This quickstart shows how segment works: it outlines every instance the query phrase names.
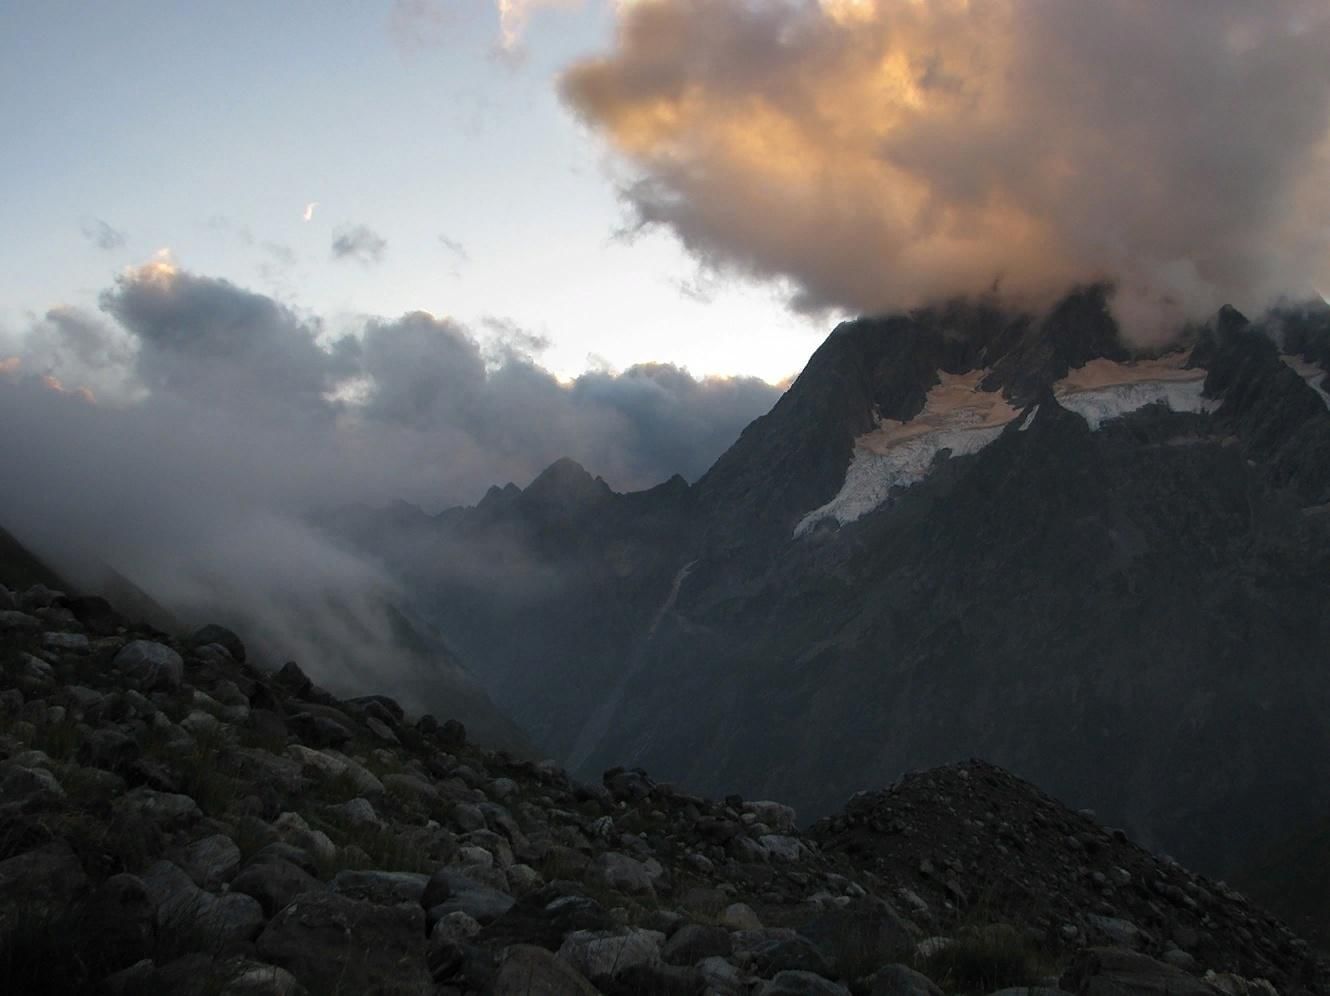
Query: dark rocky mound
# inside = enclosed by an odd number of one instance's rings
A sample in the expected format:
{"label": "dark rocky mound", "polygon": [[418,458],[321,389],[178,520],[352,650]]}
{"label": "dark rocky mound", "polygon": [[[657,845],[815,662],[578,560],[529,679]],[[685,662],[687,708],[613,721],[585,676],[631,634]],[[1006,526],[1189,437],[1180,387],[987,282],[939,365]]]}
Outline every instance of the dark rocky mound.
{"label": "dark rocky mound", "polygon": [[28,994],[508,994],[919,994],[1062,984],[1081,994],[1147,991],[1205,994],[1326,993],[1325,978],[1299,942],[1239,898],[1146,855],[993,768],[976,766],[934,773],[883,796],[860,797],[836,820],[802,834],[791,809],[777,803],[691,797],[636,770],[612,769],[597,786],[579,783],[552,762],[535,763],[473,746],[457,721],[410,715],[386,695],[339,699],[316,686],[294,663],[274,670],[225,627],[209,626],[182,640],[119,617],[109,606],[37,585],[17,594],[0,586],[0,992]]}
{"label": "dark rocky mound", "polygon": [[1193,874],[1171,859],[1154,856],[1131,841],[1124,832],[1102,827],[1089,812],[1075,813],[1024,781],[989,763],[972,761],[909,775],[890,789],[856,795],[839,815],[819,821],[810,833],[827,854],[840,854],[887,883],[899,883],[896,898],[913,916],[949,934],[980,912],[1057,946],[1117,945],[1189,970],[1203,963],[1218,970],[1271,980],[1281,991],[1317,982],[1317,968],[1308,943],[1228,886]]}

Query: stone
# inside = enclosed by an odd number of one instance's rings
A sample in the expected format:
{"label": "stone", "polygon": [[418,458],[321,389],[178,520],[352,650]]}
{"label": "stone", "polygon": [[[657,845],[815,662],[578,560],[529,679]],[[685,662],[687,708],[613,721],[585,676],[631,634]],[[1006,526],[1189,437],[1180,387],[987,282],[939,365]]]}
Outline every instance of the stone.
{"label": "stone", "polygon": [[155,909],[143,881],[134,875],[119,873],[108,878],[98,886],[79,908],[76,919],[79,931],[86,944],[81,955],[97,966],[98,974],[109,974],[126,968],[151,955],[155,938]]}
{"label": "stone", "polygon": [[121,673],[137,690],[145,692],[161,689],[173,690],[180,686],[183,676],[183,661],[179,654],[166,645],[154,641],[134,640],[120,650],[112,660],[112,667]]}
{"label": "stone", "polygon": [[723,909],[717,919],[719,925],[733,931],[752,930],[758,930],[762,928],[762,923],[750,906],[743,903],[733,903]]}
{"label": "stone", "polygon": [[1086,914],[1085,919],[1091,941],[1106,942],[1111,945],[1137,950],[1143,950],[1154,945],[1150,935],[1125,919],[1093,914]]}
{"label": "stone", "polygon": [[8,610],[0,611],[0,632],[6,631],[13,632],[35,632],[41,629],[41,622],[36,618],[23,612]]}
{"label": "stone", "polygon": [[850,996],[850,991],[843,986],[810,972],[800,971],[784,971],[776,975],[773,979],[760,985],[754,992],[754,996]]}
{"label": "stone", "polygon": [[632,966],[659,962],[664,935],[658,932],[632,928],[621,931],[575,931],[566,937],[558,952],[559,957],[569,963],[584,976],[594,981],[598,977],[613,978]]}
{"label": "stone", "polygon": [[1119,948],[1084,948],[1075,957],[1060,982],[1061,988],[1079,996],[1181,996],[1214,996],[1214,990],[1203,982],[1176,967],[1159,962],[1143,954]]}
{"label": "stone", "polygon": [[323,884],[307,872],[290,862],[279,860],[250,864],[239,872],[232,881],[230,886],[232,893],[241,893],[252,897],[258,901],[267,916],[272,916],[292,901],[296,896],[313,892],[324,888]]}
{"label": "stone", "polygon": [[789,862],[799,862],[808,852],[806,845],[801,841],[794,837],[783,835],[768,834],[759,837],[758,842],[774,860]]}
{"label": "stone", "polygon": [[745,996],[750,990],[745,978],[735,965],[718,955],[701,960],[696,967],[708,996]]}
{"label": "stone", "polygon": [[337,873],[330,884],[332,891],[352,899],[361,900],[380,905],[393,905],[399,903],[409,903],[418,906],[430,877],[419,873],[370,870],[344,870]]}
{"label": "stone", "polygon": [[631,895],[650,895],[654,893],[652,878],[643,863],[619,852],[609,851],[597,855],[591,864],[597,878],[608,887]]}
{"label": "stone", "polygon": [[499,969],[489,993],[496,996],[596,996],[600,991],[592,985],[572,965],[543,948],[519,943],[505,948],[501,957]]}
{"label": "stone", "polygon": [[6,930],[20,919],[35,919],[51,913],[62,912],[88,887],[88,879],[77,857],[67,843],[57,841],[0,862],[0,931]]}
{"label": "stone", "polygon": [[[421,900],[422,904],[428,911],[430,924],[453,912],[458,911],[465,912],[483,925],[489,923],[505,913],[514,905],[515,899],[509,895],[477,881],[453,868],[444,868],[438,870],[430,879]],[[441,893],[444,899],[437,900]]]}
{"label": "stone", "polygon": [[358,797],[344,803],[328,807],[328,812],[343,821],[349,826],[355,828],[381,827],[383,823],[369,800],[362,797]]}
{"label": "stone", "polygon": [[743,805],[744,812],[753,814],[760,823],[779,830],[794,830],[797,825],[797,814],[793,807],[774,801],[746,801]]}
{"label": "stone", "polygon": [[892,907],[879,900],[864,899],[855,901],[840,909],[827,910],[799,926],[799,933],[814,942],[834,962],[851,959],[856,962],[881,965],[904,961],[915,951],[915,935],[910,924],[896,913]]}
{"label": "stone", "polygon": [[681,927],[668,939],[662,950],[662,958],[667,964],[691,966],[711,957],[729,957],[733,949],[729,932],[721,927],[689,923]]}
{"label": "stone", "polygon": [[90,644],[87,636],[79,633],[59,632],[45,632],[42,637],[42,646],[46,649],[61,653],[87,654],[90,650]]}
{"label": "stone", "polygon": [[634,803],[647,798],[656,785],[642,769],[632,769],[614,768],[605,772],[602,777],[602,783],[615,801]]}
{"label": "stone", "polygon": [[11,761],[0,765],[0,813],[10,817],[23,813],[29,813],[60,806],[66,798],[66,791],[56,776],[44,767],[22,765]]}
{"label": "stone", "polygon": [[168,832],[186,828],[202,818],[202,813],[193,799],[186,795],[156,791],[145,787],[141,787],[132,790],[114,804],[114,809],[118,813],[154,824]]}
{"label": "stone", "polygon": [[427,965],[423,910],[406,905],[380,906],[324,891],[300,895],[273,917],[257,940],[257,949],[261,958],[288,970],[313,993],[351,992],[376,996],[425,996],[433,992],[433,982]]}
{"label": "stone", "polygon": [[763,930],[738,932],[733,937],[736,953],[742,951],[744,964],[751,966],[754,973],[764,977],[769,977],[783,971],[803,971],[825,976],[831,975],[832,971],[825,955],[808,939],[792,931]]}
{"label": "stone", "polygon": [[891,964],[881,968],[872,975],[871,980],[870,996],[943,996],[942,989],[921,973],[903,964]]}
{"label": "stone", "polygon": [[279,967],[246,960],[235,966],[217,996],[308,996],[308,992],[291,973]]}
{"label": "stone", "polygon": [[241,855],[238,846],[228,837],[222,834],[215,834],[195,841],[187,846],[177,858],[177,863],[200,888],[216,891],[232,878],[239,868]]}
{"label": "stone", "polygon": [[233,660],[243,663],[246,659],[246,648],[238,636],[232,630],[217,624],[207,624],[194,632],[190,638],[189,642],[192,647],[201,647],[209,645],[219,645],[224,648]]}

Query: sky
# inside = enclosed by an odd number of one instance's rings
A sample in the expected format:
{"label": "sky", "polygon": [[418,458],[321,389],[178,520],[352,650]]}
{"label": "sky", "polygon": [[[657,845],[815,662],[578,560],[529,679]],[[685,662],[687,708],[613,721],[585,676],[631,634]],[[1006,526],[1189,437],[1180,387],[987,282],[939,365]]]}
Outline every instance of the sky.
{"label": "sky", "polygon": [[477,327],[495,317],[550,340],[542,362],[564,379],[590,369],[664,360],[701,374],[750,374],[775,382],[796,372],[829,327],[827,318],[793,314],[777,289],[762,283],[713,279],[668,231],[630,232],[636,222],[617,194],[607,151],[560,99],[554,79],[564,66],[610,43],[613,11],[603,4],[533,10],[518,38],[490,0],[317,5],[305,2],[145,3],[0,2],[0,134],[6,136],[0,221],[8,235],[0,273],[0,324],[14,331],[57,305],[91,309],[117,274],[167,248],[178,265],[270,295],[323,318],[333,330],[352,329],[367,315],[390,318],[420,309]]}

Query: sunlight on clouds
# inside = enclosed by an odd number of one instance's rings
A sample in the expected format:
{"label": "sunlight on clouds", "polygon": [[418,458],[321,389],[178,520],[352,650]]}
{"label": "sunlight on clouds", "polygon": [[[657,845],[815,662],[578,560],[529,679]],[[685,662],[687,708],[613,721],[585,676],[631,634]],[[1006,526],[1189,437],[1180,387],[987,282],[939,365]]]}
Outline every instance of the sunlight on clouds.
{"label": "sunlight on clouds", "polygon": [[620,8],[613,48],[567,69],[561,82],[564,98],[637,172],[622,193],[644,223],[666,227],[704,261],[793,284],[797,308],[879,311],[997,287],[1014,300],[1038,305],[1077,281],[1116,279],[1141,330],[1159,314],[1201,313],[1228,299],[1254,309],[1278,291],[1306,292],[1330,278],[1330,198],[1323,180],[1330,158],[1330,12],[1321,0],[1274,0],[1268,5],[1147,5],[1119,0],[1084,7],[1027,0],[833,0],[765,4],[739,0],[644,0]]}

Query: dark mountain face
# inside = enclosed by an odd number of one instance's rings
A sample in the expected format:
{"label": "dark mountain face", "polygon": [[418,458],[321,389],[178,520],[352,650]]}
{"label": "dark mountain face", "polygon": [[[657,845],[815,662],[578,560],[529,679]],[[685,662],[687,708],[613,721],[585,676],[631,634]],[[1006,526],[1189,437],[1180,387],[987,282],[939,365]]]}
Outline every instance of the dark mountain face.
{"label": "dark mountain face", "polygon": [[1100,288],[1085,288],[1040,320],[973,303],[844,324],[826,341],[788,392],[691,488],[678,478],[644,494],[616,495],[574,465],[559,463],[528,489],[494,489],[479,506],[389,529],[371,514],[342,529],[395,564],[451,643],[544,749],[585,772],[634,763],[696,790],[788,798],[807,818],[831,811],[855,791],[890,783],[906,770],[982,755],[1209,871],[1226,872],[1269,836],[1330,812],[1330,727],[1323,721],[1330,703],[1330,412],[1308,371],[1330,347],[1330,316],[1311,310],[1282,325],[1283,356],[1273,336],[1229,309],[1192,335],[1191,350],[1129,364]]}

